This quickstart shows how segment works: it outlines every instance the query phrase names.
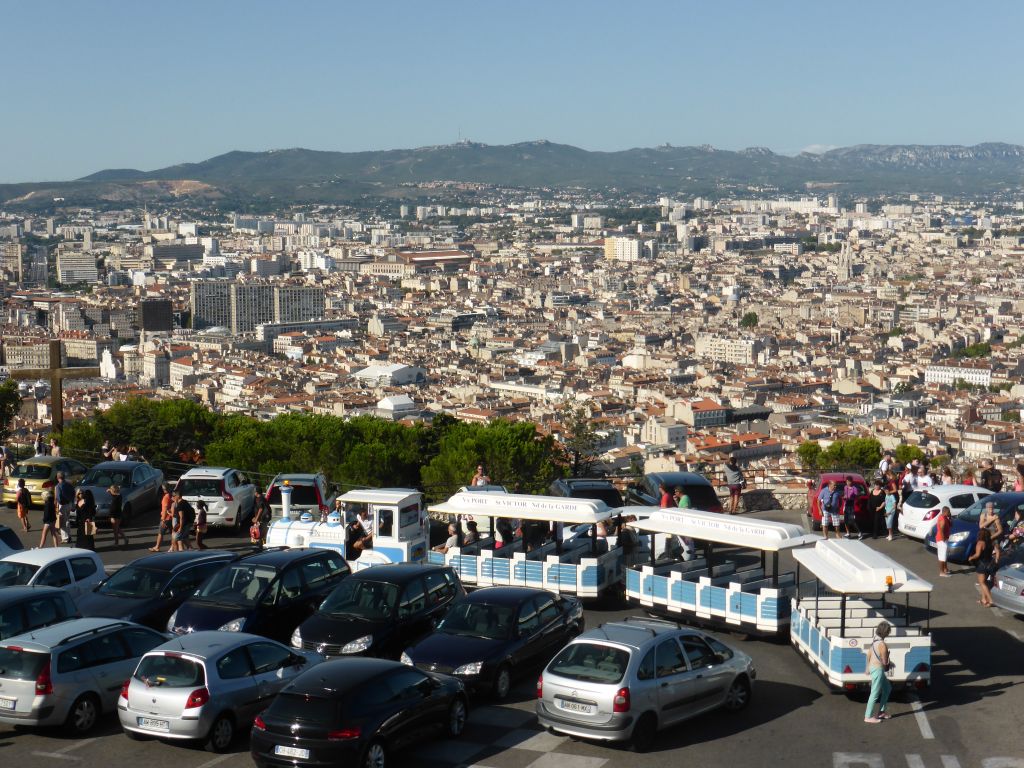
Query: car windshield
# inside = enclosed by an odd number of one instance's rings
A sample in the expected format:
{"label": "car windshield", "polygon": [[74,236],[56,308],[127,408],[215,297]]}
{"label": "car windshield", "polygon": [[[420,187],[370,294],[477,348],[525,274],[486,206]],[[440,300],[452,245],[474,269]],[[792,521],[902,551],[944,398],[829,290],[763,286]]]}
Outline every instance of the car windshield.
{"label": "car windshield", "polygon": [[623,507],[623,503],[621,495],[615,488],[598,488],[572,488],[569,495],[573,498],[588,499],[603,501],[608,507],[613,508]]}
{"label": "car windshield", "polygon": [[181,478],[175,486],[175,490],[181,492],[183,496],[195,496],[218,497],[221,495],[221,480],[218,478]]}
{"label": "car windshield", "polygon": [[11,473],[11,478],[19,478],[35,480],[41,480],[49,478],[52,468],[50,465],[35,464],[20,464],[15,467]]}
{"label": "car windshield", "polygon": [[106,488],[113,484],[118,484],[123,489],[130,486],[131,473],[123,471],[114,471],[94,468],[87,473],[81,482],[81,486],[88,486]]}
{"label": "car windshield", "polygon": [[205,685],[205,674],[202,665],[193,660],[177,655],[159,655],[155,654],[143,657],[133,676],[148,687],[193,688]]}
{"label": "car windshield", "polygon": [[988,504],[993,504],[997,513],[1003,521],[1012,516],[1013,511],[1019,506],[1024,508],[1024,503],[1020,502],[1019,497],[1012,500],[1008,498],[997,498],[993,499],[992,496],[986,496],[958,514],[956,519],[967,522],[976,522],[980,520],[981,515]]}
{"label": "car windshield", "polygon": [[127,565],[114,573],[97,591],[101,594],[118,597],[131,598],[152,598],[160,594],[169,579],[169,573],[131,565]]}
{"label": "car windshield", "polygon": [[8,561],[0,561],[0,587],[22,585],[26,585],[40,568],[40,566]]}
{"label": "car windshield", "polygon": [[514,607],[475,602],[463,601],[452,606],[451,610],[437,627],[438,631],[446,634],[485,638],[486,639],[505,639],[509,637],[514,623]]}
{"label": "car windshield", "polygon": [[[291,504],[295,505],[312,506],[318,505],[319,503],[315,486],[311,485],[301,485],[291,484],[292,489]],[[268,504],[275,505],[282,505],[280,486],[275,485],[270,490],[267,496]]]}
{"label": "car windshield", "polygon": [[390,618],[393,614],[398,602],[398,586],[391,583],[349,578],[343,581],[339,587],[333,591],[321,605],[320,612],[332,615],[346,615],[378,620]]}
{"label": "car windshield", "polygon": [[0,678],[18,680],[33,680],[38,677],[44,665],[50,659],[48,654],[26,651],[16,647],[5,647],[0,649]]}
{"label": "car windshield", "polygon": [[909,496],[904,504],[917,508],[929,508],[937,505],[941,502],[938,497],[930,493],[922,491],[916,491]]}
{"label": "car windshield", "polygon": [[235,606],[254,606],[274,580],[278,572],[272,567],[239,563],[220,571],[203,586],[194,599],[204,602],[218,603]]}
{"label": "car windshield", "polygon": [[566,646],[549,665],[548,670],[556,675],[583,682],[595,682],[613,684],[622,680],[629,662],[629,655],[626,651],[611,646],[585,642],[578,642]]}
{"label": "car windshield", "polygon": [[316,724],[325,725],[331,724],[335,721],[338,708],[338,704],[336,699],[284,693],[280,693],[273,701],[270,706],[267,715],[288,722],[299,721]]}

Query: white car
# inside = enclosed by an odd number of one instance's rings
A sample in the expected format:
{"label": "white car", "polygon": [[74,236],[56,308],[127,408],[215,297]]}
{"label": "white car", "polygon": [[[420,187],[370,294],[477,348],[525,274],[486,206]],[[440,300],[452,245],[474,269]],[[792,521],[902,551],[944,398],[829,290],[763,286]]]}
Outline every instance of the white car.
{"label": "white car", "polygon": [[931,532],[942,506],[949,506],[953,519],[961,511],[972,505],[979,499],[990,494],[990,490],[979,486],[959,484],[933,486],[916,491],[908,497],[898,517],[898,531],[909,537],[923,540]]}
{"label": "white car", "polygon": [[235,469],[203,466],[191,469],[180,478],[175,486],[174,491],[181,491],[183,498],[195,508],[199,499],[207,504],[207,525],[240,528],[244,521],[252,516],[255,502],[255,487],[244,474]]}
{"label": "white car", "polygon": [[99,556],[91,550],[72,548],[45,548],[19,551],[0,558],[0,586],[48,586],[61,588],[74,600],[91,591],[105,576],[103,564]]}

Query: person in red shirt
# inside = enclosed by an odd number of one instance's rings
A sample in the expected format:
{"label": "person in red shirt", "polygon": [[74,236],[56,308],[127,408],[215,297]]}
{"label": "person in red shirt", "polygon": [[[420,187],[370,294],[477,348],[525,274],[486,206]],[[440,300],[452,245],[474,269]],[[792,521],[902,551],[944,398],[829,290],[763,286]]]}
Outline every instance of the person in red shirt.
{"label": "person in red shirt", "polygon": [[[155,552],[159,552],[164,536],[172,537],[172,525],[171,527],[173,498],[168,485],[164,483],[161,488],[163,494],[160,503],[160,521],[155,545],[148,551]],[[170,547],[167,551],[171,551]]]}
{"label": "person in red shirt", "polygon": [[677,506],[674,502],[673,497],[665,483],[659,483],[660,499],[660,508],[669,508]]}
{"label": "person in red shirt", "polygon": [[948,506],[944,506],[941,510],[938,518],[936,522],[935,539],[939,566],[939,577],[945,577],[950,576],[947,563],[947,552],[951,523],[951,511]]}

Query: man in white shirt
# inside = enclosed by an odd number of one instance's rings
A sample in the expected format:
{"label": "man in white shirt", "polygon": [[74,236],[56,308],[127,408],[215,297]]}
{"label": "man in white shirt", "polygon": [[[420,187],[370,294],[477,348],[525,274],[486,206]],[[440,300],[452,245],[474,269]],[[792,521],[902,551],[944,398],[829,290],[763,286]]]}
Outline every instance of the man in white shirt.
{"label": "man in white shirt", "polygon": [[915,488],[919,490],[933,486],[933,481],[931,477],[927,472],[925,467],[922,466],[918,468],[916,477]]}
{"label": "man in white shirt", "polygon": [[884,476],[889,469],[892,464],[892,453],[886,452],[883,457],[879,463],[878,467],[879,475]]}

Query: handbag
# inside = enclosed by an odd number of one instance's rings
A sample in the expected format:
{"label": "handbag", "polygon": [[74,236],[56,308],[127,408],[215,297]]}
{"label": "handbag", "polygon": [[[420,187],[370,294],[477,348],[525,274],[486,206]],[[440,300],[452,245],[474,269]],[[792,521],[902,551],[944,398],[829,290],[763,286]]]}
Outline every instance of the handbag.
{"label": "handbag", "polygon": [[253,523],[249,530],[250,539],[251,543],[256,544],[260,543],[261,537],[261,531],[260,527],[258,523]]}
{"label": "handbag", "polygon": [[84,535],[89,536],[95,536],[97,528],[95,522],[91,520],[84,521],[83,530]]}

